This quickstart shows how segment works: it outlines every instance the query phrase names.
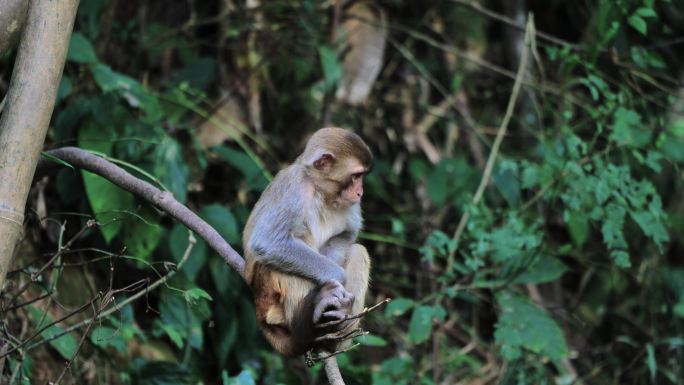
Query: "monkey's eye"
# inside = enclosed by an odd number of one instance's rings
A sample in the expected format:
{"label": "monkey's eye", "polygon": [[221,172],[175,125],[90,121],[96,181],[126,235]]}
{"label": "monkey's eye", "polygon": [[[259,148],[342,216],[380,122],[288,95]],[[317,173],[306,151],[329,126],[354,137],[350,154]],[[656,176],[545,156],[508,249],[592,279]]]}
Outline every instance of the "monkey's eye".
{"label": "monkey's eye", "polygon": [[364,173],[354,173],[356,174],[352,174],[352,181],[355,182],[359,180],[363,177]]}

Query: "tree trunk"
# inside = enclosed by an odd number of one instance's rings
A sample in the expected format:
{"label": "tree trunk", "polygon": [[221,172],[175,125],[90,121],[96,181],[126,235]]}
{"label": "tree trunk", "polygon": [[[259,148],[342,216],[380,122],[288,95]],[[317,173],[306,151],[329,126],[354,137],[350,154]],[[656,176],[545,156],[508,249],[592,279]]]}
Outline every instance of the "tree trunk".
{"label": "tree trunk", "polygon": [[0,55],[8,49],[14,46],[19,36],[26,19],[28,4],[28,0],[3,0],[0,4]]}
{"label": "tree trunk", "polygon": [[29,190],[51,117],[69,43],[78,4],[78,0],[34,0],[30,2],[27,18],[22,35],[4,110],[0,119],[0,290],[3,286],[6,274],[12,260],[15,248],[22,235],[24,211]]}

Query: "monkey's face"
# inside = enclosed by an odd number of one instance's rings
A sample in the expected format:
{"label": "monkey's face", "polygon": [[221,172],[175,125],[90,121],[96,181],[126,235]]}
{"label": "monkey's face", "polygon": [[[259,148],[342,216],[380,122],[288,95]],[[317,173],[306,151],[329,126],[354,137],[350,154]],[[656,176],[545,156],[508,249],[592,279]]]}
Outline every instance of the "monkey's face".
{"label": "monkey's face", "polygon": [[364,173],[360,172],[351,175],[349,185],[340,192],[340,200],[342,205],[350,206],[360,202],[363,195],[363,183]]}
{"label": "monkey's face", "polygon": [[369,170],[354,159],[342,168],[345,171],[339,180],[339,185],[338,196],[336,200],[338,205],[344,207],[348,207],[360,202],[363,195],[363,180],[365,175]]}

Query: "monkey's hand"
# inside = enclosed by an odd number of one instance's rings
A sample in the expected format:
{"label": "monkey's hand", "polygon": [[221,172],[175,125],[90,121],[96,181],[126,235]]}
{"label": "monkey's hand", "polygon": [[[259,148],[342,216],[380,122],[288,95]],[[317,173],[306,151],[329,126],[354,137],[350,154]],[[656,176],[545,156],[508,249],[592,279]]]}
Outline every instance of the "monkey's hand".
{"label": "monkey's hand", "polygon": [[322,327],[333,321],[341,321],[352,314],[352,306],[355,299],[353,295],[345,289],[343,285],[338,281],[334,280],[329,280],[320,287],[319,291],[314,300],[313,322],[315,327]]}

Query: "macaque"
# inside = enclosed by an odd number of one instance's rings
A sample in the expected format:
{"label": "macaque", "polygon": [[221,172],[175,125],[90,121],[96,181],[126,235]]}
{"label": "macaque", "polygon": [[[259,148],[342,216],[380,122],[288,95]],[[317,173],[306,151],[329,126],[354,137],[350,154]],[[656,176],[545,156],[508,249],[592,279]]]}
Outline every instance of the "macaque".
{"label": "macaque", "polygon": [[355,241],[362,225],[360,202],[363,194],[363,178],[371,169],[372,155],[368,147],[356,133],[340,128],[323,128],[314,133],[307,143],[305,150],[290,166],[280,171],[262,194],[250,215],[244,231],[243,244],[246,263],[245,277],[253,292],[257,321],[266,338],[277,351],[288,356],[300,355],[312,348],[334,349],[338,344],[324,340],[321,336],[340,335],[356,328],[359,319],[345,320],[349,316],[359,313],[363,308],[369,278],[370,260],[366,249]]}

